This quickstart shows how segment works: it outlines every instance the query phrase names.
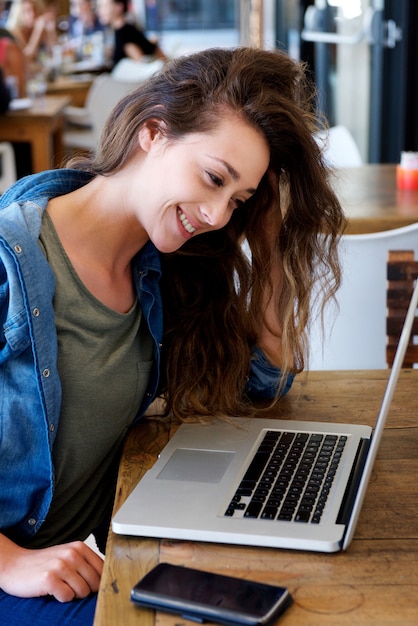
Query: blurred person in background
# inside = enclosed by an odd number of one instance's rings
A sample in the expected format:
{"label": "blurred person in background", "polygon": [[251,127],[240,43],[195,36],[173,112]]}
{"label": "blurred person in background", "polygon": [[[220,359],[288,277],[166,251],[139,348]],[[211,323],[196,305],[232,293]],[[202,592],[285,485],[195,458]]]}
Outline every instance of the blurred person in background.
{"label": "blurred person in background", "polygon": [[39,57],[40,52],[44,52],[51,56],[52,48],[58,41],[57,19],[58,7],[56,0],[15,0],[11,7],[7,22],[7,27],[14,36],[22,48],[25,55],[30,61],[36,61]]}
{"label": "blurred person in background", "polygon": [[[14,98],[24,98],[26,95],[26,86],[28,66],[27,60],[20,45],[16,41],[13,35],[7,28],[0,27],[0,67],[2,72],[5,85],[7,88],[7,94],[3,93],[2,100],[2,106],[5,107],[5,101]],[[15,155],[16,170],[18,178],[28,174],[32,173],[32,168],[30,144],[27,142],[12,142]],[[8,109],[9,101],[6,108],[2,108],[1,113],[4,113]]]}
{"label": "blurred person in background", "polygon": [[128,0],[98,0],[97,8],[98,16],[102,24],[111,28],[114,34],[114,42],[112,63],[115,65],[124,58],[129,58],[133,60],[140,61],[149,56],[165,60],[166,56],[159,47],[158,43],[150,41],[136,25],[128,21]]}
{"label": "blurred person in background", "polygon": [[95,11],[93,3],[89,0],[70,0],[69,33],[71,37],[77,37],[90,36],[96,32],[100,32],[104,30],[104,26],[100,21]]}
{"label": "blurred person in background", "polygon": [[2,27],[0,30],[0,63],[5,81],[13,79],[15,92],[11,95],[18,97],[24,97],[26,92],[26,83],[27,65],[26,58],[21,48],[16,41],[11,32],[7,29]]}

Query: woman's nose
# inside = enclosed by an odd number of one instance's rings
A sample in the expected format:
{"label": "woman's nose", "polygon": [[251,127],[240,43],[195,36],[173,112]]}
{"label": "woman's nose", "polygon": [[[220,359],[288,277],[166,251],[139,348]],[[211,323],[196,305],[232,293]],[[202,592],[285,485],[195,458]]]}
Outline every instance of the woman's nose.
{"label": "woman's nose", "polygon": [[222,228],[229,220],[230,214],[229,205],[229,201],[221,200],[217,200],[206,203],[201,206],[201,213],[205,222],[210,226],[214,228]]}

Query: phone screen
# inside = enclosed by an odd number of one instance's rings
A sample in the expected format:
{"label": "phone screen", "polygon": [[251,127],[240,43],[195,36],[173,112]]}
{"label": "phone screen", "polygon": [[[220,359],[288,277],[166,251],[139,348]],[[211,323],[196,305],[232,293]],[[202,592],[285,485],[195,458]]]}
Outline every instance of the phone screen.
{"label": "phone screen", "polygon": [[173,611],[187,617],[202,617],[223,623],[250,624],[265,624],[285,609],[291,603],[291,596],[286,588],[216,574],[199,570],[166,564],[160,564],[135,586],[132,592],[132,600],[147,606]]}

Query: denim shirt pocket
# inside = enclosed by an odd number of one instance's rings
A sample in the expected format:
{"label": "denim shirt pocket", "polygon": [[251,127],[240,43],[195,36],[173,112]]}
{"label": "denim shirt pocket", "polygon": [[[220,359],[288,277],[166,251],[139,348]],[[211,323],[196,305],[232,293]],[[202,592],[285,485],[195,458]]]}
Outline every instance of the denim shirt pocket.
{"label": "denim shirt pocket", "polygon": [[30,346],[30,331],[26,311],[23,309],[12,317],[7,319],[3,327],[3,334],[4,340],[0,344],[0,363],[5,362],[8,358],[17,356],[20,354]]}

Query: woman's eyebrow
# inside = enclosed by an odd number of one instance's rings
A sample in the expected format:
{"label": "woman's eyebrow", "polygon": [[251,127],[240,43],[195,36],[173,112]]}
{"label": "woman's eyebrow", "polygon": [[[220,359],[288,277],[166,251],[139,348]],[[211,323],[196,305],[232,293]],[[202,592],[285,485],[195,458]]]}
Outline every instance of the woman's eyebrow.
{"label": "woman's eyebrow", "polygon": [[[214,156],[208,155],[209,157],[223,165],[227,170],[230,175],[234,181],[239,181],[240,177],[239,173],[227,162],[222,159],[219,158]],[[246,190],[249,193],[254,194],[256,191],[256,189],[251,188]]]}
{"label": "woman's eyebrow", "polygon": [[219,158],[211,155],[207,155],[214,160],[223,165],[231,176],[234,181],[238,181],[240,178],[240,176],[236,170],[227,162],[222,159]]}

